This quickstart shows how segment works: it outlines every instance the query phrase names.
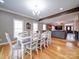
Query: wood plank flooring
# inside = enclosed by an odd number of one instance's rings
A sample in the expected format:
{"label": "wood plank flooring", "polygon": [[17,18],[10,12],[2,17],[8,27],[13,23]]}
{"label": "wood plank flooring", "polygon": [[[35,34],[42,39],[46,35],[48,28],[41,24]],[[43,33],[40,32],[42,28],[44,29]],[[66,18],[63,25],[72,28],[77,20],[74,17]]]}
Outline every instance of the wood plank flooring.
{"label": "wood plank flooring", "polygon": [[[75,45],[76,41],[74,44],[74,47],[70,48],[66,47],[66,41],[61,39],[56,38],[52,38],[52,44],[48,47],[45,49],[43,49],[42,53],[39,49],[39,53],[37,55],[35,51],[33,51],[33,59],[79,59],[79,47],[77,47],[76,43]],[[9,59],[8,55],[9,57],[9,54],[10,50],[9,52],[9,47],[10,46],[7,45],[3,46],[3,47],[0,53],[0,59]],[[30,59],[30,55],[29,54],[25,54],[25,55],[24,59]],[[21,59],[21,57],[19,58]]]}

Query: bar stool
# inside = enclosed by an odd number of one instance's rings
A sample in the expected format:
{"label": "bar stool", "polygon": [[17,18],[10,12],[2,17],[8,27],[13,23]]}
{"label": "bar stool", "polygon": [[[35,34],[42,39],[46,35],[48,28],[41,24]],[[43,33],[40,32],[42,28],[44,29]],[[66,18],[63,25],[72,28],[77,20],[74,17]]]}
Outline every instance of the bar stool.
{"label": "bar stool", "polygon": [[75,34],[69,33],[67,35],[66,41],[67,40],[66,46],[69,47],[73,47],[73,43],[71,43],[75,41]]}

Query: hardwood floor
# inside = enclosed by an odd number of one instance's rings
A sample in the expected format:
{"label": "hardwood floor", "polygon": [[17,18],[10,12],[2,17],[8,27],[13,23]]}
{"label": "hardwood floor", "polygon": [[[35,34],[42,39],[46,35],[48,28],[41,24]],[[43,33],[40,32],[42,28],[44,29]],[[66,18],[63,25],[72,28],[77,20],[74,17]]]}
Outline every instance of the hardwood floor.
{"label": "hardwood floor", "polygon": [[[48,47],[45,49],[43,49],[42,53],[39,49],[39,53],[37,55],[35,51],[33,51],[33,59],[79,59],[79,46],[78,48],[76,44],[75,43],[77,42],[73,43],[74,45],[74,47],[70,48],[66,47],[66,41],[61,39],[56,38],[52,38],[52,44]],[[0,53],[0,59],[10,59],[8,58],[9,54],[8,56],[9,52],[9,46],[7,45],[3,46],[1,47],[3,47]],[[25,55],[24,59],[30,59],[30,55],[29,54],[25,54]],[[19,58],[21,59],[21,57]]]}

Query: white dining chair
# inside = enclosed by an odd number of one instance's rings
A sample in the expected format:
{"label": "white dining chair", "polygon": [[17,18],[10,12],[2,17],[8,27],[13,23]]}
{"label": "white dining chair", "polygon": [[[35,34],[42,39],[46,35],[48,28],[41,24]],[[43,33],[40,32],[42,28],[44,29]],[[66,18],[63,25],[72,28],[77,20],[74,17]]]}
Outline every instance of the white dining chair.
{"label": "white dining chair", "polygon": [[47,31],[46,30],[44,34],[46,39],[45,40],[45,44],[48,48],[49,42],[49,37],[48,36],[49,32]]}
{"label": "white dining chair", "polygon": [[[16,42],[15,44],[12,44],[12,42],[9,35],[7,32],[5,32],[5,35],[10,47],[10,54],[9,54],[9,57],[10,59],[18,59],[20,57],[20,45],[17,44]],[[15,51],[16,53],[14,53]],[[17,56],[15,57],[15,55]],[[17,54],[17,55],[16,54]]]}
{"label": "white dining chair", "polygon": [[45,44],[48,48],[50,41],[50,35],[49,31],[45,31],[44,33],[45,37]]}
{"label": "white dining chair", "polygon": [[44,32],[44,35],[46,39],[45,40],[45,44],[47,47],[52,43],[51,36],[51,31],[48,30]]}
{"label": "white dining chair", "polygon": [[22,32],[24,33],[19,33],[17,37],[18,44],[19,42],[21,46],[21,54],[22,52],[21,56],[22,54],[22,59],[24,59],[25,51],[25,45],[27,45],[29,41],[29,40],[31,37],[26,34],[28,33]]}
{"label": "white dining chair", "polygon": [[46,34],[44,31],[41,35],[40,42],[40,48],[42,52],[42,45],[46,50],[46,45],[45,47],[46,43],[46,37],[47,39]]}
{"label": "white dining chair", "polygon": [[76,34],[68,33],[66,38],[67,44],[66,42],[66,46],[70,48],[71,47],[73,47],[73,43],[71,43],[75,41],[75,35]]}
{"label": "white dining chair", "polygon": [[52,43],[51,32],[52,31],[47,31],[47,35],[48,41],[47,40],[48,44],[48,45]]}
{"label": "white dining chair", "polygon": [[[37,50],[36,51],[38,55],[38,37],[36,36],[39,36],[35,33],[36,34],[31,33],[31,37],[29,43],[27,43],[25,49],[27,50],[25,50],[29,55],[30,53],[30,59],[32,59],[32,54],[33,50]],[[29,40],[29,39],[28,38],[28,40]],[[29,50],[31,51],[28,51]]]}
{"label": "white dining chair", "polygon": [[[30,36],[25,35],[27,36],[22,36],[22,34],[17,37],[18,41],[19,40],[21,44],[22,57],[22,59],[24,59],[25,52],[26,53],[30,54],[30,59],[32,59],[32,51],[35,50],[36,50],[36,51],[38,55],[38,45],[37,34],[33,34],[33,32],[30,32]],[[29,51],[28,52],[28,50],[29,50]]]}
{"label": "white dining chair", "polygon": [[36,42],[36,49],[38,55],[38,49],[40,49],[40,45],[39,47],[40,43],[39,40],[40,42],[40,32],[39,31],[33,34],[33,40],[37,41]]}

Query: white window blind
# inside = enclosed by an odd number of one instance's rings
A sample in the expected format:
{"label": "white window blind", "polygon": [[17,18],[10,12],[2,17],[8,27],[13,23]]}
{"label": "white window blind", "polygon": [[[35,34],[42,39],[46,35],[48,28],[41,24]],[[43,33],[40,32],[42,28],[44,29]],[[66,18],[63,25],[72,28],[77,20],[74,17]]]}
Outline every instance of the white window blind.
{"label": "white window blind", "polygon": [[43,24],[43,30],[46,30],[46,24]]}
{"label": "white window blind", "polygon": [[52,26],[52,31],[55,30],[55,26]]}
{"label": "white window blind", "polygon": [[22,32],[23,32],[23,21],[19,20],[14,20],[14,37],[17,37],[18,34]]}
{"label": "white window blind", "polygon": [[34,32],[38,31],[38,23],[33,23],[33,32],[36,33]]}

